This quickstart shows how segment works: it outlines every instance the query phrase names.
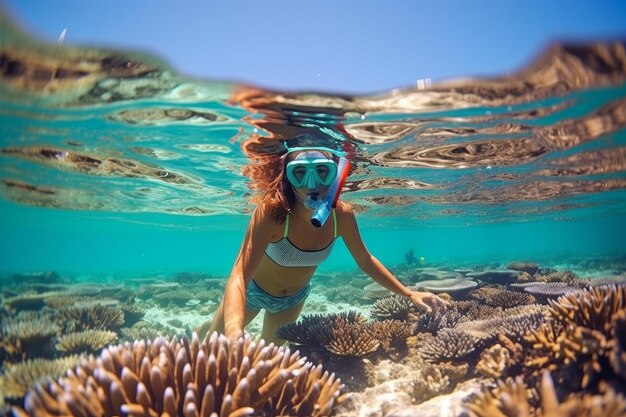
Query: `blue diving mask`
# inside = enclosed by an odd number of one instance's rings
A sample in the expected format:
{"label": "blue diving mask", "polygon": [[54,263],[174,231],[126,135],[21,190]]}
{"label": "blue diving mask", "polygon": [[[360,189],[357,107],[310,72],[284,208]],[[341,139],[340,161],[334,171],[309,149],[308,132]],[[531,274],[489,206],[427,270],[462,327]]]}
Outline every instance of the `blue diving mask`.
{"label": "blue diving mask", "polygon": [[330,185],[335,178],[337,173],[337,166],[334,160],[324,157],[307,157],[300,159],[296,159],[289,162],[286,167],[286,174],[288,179],[293,186],[297,188],[303,188],[314,189],[320,186],[326,187]]}
{"label": "blue diving mask", "polygon": [[328,152],[340,157],[345,156],[343,152],[324,147],[298,147],[294,148],[288,148],[287,154],[295,152],[302,152],[302,155],[298,155],[295,159],[287,163],[285,170],[287,178],[292,185],[297,188],[303,188],[314,189],[320,186],[326,187],[330,185],[337,176],[337,164],[335,160],[326,156],[321,152]]}

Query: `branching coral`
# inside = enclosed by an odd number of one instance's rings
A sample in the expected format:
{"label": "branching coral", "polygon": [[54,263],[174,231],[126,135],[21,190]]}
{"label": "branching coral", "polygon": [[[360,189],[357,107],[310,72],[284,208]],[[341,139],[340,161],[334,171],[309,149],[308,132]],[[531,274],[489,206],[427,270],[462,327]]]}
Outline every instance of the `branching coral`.
{"label": "branching coral", "polygon": [[467,356],[475,351],[477,343],[476,339],[466,333],[460,332],[454,329],[444,329],[439,332],[435,338],[428,340],[420,346],[419,351],[424,360],[431,363],[436,363],[439,361],[461,361],[465,360]]}
{"label": "branching coral", "polygon": [[383,349],[388,352],[394,352],[406,348],[407,344],[407,339],[412,335],[412,325],[408,323],[397,320],[384,320],[371,323],[370,330],[375,339],[379,341]]}
{"label": "branching coral", "polygon": [[47,351],[51,346],[50,342],[61,330],[57,322],[51,316],[35,312],[22,312],[16,316],[4,318],[0,331],[3,341],[3,350],[13,352],[16,357],[29,358],[45,356],[48,352]]}
{"label": "branching coral", "polygon": [[501,308],[496,308],[485,305],[478,302],[474,300],[468,301],[457,301],[453,303],[461,315],[466,316],[468,320],[480,320],[490,318],[500,314],[502,310]]}
{"label": "branching coral", "polygon": [[0,391],[7,399],[17,399],[24,396],[29,389],[35,386],[36,381],[43,381],[48,378],[55,378],[60,376],[69,368],[75,365],[79,360],[78,356],[74,355],[58,359],[52,360],[38,358],[25,361],[18,364],[6,366],[3,373],[0,377]]}
{"label": "branching coral", "polygon": [[614,321],[611,333],[612,338],[610,342],[610,363],[615,373],[625,380],[626,380],[626,309],[620,311],[614,315]]}
{"label": "branching coral", "polygon": [[498,344],[496,344],[484,350],[481,355],[479,361],[476,366],[476,370],[482,375],[493,378],[500,378],[508,368],[510,363],[510,355],[509,351]]}
{"label": "branching coral", "polygon": [[412,396],[414,401],[418,403],[425,401],[437,395],[444,393],[448,388],[450,384],[449,378],[443,374],[438,367],[431,365],[427,365],[420,369],[419,375],[411,380],[412,388]]}
{"label": "branching coral", "polygon": [[104,330],[116,330],[124,324],[124,312],[119,306],[97,305],[66,307],[58,310],[57,314],[60,321],[65,323],[66,331],[73,332],[95,329]]}
{"label": "branching coral", "polygon": [[417,312],[417,308],[413,302],[407,298],[397,295],[383,298],[376,301],[371,310],[371,315],[373,319],[380,320],[395,319],[404,321],[409,319],[410,315]]}
{"label": "branching coral", "polygon": [[328,350],[336,355],[358,357],[364,356],[377,350],[380,344],[378,340],[376,339],[367,325],[362,323],[349,323],[344,319],[340,318],[335,321],[332,330],[332,338],[326,346]]}
{"label": "branching coral", "polygon": [[115,332],[99,330],[88,330],[86,331],[66,334],[60,337],[56,347],[58,351],[66,353],[77,353],[88,352],[93,353],[101,349],[112,342],[117,338],[117,334]]}
{"label": "branching coral", "polygon": [[357,312],[351,311],[346,313],[322,315],[303,315],[299,321],[290,323],[279,327],[276,332],[276,335],[281,338],[297,344],[306,345],[314,347],[324,347],[328,345],[333,337],[333,328],[336,321],[343,320],[349,323],[365,323],[366,319]]}
{"label": "branching coral", "polygon": [[99,359],[83,363],[64,377],[29,392],[25,401],[25,410],[14,409],[19,417],[27,414],[35,417],[53,416],[179,416],[328,416],[336,404],[341,401],[339,380],[300,358],[297,352],[292,354],[289,350],[242,338],[231,342],[215,333],[201,343],[194,334],[190,343],[174,339],[170,341],[160,338],[151,343],[137,342],[104,349]]}
{"label": "branching coral", "polygon": [[626,285],[620,286],[607,286],[593,287],[583,291],[578,291],[564,296],[550,303],[549,317],[553,318],[560,322],[569,322],[581,326],[601,331],[608,334],[612,326],[612,319],[613,315],[626,308]]}
{"label": "branching coral", "polygon": [[621,318],[626,307],[626,287],[607,286],[609,287],[596,287],[564,296],[552,303],[547,315],[549,320],[535,332],[527,335],[526,340],[533,345],[525,361],[526,365],[536,372],[546,369],[554,372],[559,382],[567,380],[570,389],[593,389],[601,379],[609,378],[614,370],[617,375],[621,375],[619,371],[619,362],[616,370],[612,359],[622,354],[618,353],[621,341],[614,329],[622,326]]}
{"label": "branching coral", "polygon": [[428,332],[432,334],[437,334],[438,331],[444,328],[448,328],[453,327],[461,321],[462,317],[458,311],[454,308],[428,312],[421,315],[416,322],[414,328],[414,332]]}
{"label": "branching coral", "polygon": [[539,407],[534,407],[529,391],[521,377],[516,378],[515,380],[499,381],[497,387],[491,390],[487,389],[465,401],[464,406],[472,417],[613,417],[623,417],[626,413],[626,399],[621,395],[616,393],[610,388],[602,395],[585,394],[581,396],[570,396],[561,403],[558,398],[550,374],[546,371],[542,376]]}
{"label": "branching coral", "polygon": [[502,292],[495,294],[490,298],[486,300],[487,304],[493,307],[511,308],[523,305],[532,304],[536,301],[534,297],[530,294],[503,290]]}

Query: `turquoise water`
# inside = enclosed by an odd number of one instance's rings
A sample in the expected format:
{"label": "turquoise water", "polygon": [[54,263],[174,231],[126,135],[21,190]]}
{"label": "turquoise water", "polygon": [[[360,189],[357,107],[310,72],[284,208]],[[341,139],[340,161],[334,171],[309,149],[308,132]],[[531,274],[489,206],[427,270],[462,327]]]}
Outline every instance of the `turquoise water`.
{"label": "turquoise water", "polygon": [[[265,92],[242,85],[187,79],[152,57],[43,45],[13,32],[4,36],[0,112],[0,225],[2,240],[1,273],[55,270],[62,273],[118,276],[195,270],[218,275],[227,275],[239,247],[252,205],[248,201],[247,179],[239,172],[248,161],[241,147],[255,141],[268,144],[291,128],[344,129],[357,150],[357,169],[347,182],[342,198],[356,206],[365,243],[379,259],[390,266],[403,263],[408,249],[432,264],[506,263],[511,260],[532,260],[559,265],[575,258],[621,258],[625,255],[626,191],[626,134],[624,127],[626,89],[623,67],[600,68],[589,65],[598,54],[560,49],[510,79],[465,81],[431,86],[425,89],[408,88],[370,96],[350,97],[321,93],[308,94]],[[322,269],[356,268],[343,245],[339,245]],[[546,75],[556,62],[574,57],[580,60],[556,82]]]}

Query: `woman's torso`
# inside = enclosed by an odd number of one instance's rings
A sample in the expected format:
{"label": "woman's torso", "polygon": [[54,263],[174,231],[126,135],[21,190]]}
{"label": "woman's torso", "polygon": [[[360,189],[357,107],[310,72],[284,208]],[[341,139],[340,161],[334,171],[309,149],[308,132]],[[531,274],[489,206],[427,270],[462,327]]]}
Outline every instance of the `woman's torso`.
{"label": "woman's torso", "polygon": [[[302,256],[306,258],[325,258],[335,239],[336,227],[336,219],[334,215],[320,228],[313,227],[308,220],[303,222],[298,216],[291,215],[289,219],[281,224],[275,223],[270,240],[276,246],[293,246],[291,253],[297,253],[303,250]],[[289,259],[273,259],[265,252],[253,278],[258,285],[270,294],[277,296],[287,296],[297,293],[311,278],[318,266],[283,266],[279,264],[290,264]],[[284,236],[286,227],[288,234]],[[274,247],[274,252],[278,249]]]}

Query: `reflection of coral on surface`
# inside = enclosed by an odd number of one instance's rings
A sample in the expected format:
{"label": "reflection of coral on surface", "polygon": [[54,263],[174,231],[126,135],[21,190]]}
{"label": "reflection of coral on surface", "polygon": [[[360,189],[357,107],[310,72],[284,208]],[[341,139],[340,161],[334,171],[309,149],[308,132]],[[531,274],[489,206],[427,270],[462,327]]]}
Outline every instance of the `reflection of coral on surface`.
{"label": "reflection of coral on surface", "polygon": [[105,349],[98,360],[83,360],[77,368],[57,380],[28,392],[24,409],[14,408],[17,416],[110,416],[131,415],[208,416],[212,414],[223,416],[328,416],[335,405],[341,401],[339,380],[300,358],[298,354],[285,349],[253,342],[249,337],[230,342],[225,337],[215,334],[201,342],[194,336],[190,342],[159,338],[152,342],[138,342]]}

